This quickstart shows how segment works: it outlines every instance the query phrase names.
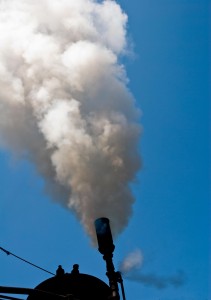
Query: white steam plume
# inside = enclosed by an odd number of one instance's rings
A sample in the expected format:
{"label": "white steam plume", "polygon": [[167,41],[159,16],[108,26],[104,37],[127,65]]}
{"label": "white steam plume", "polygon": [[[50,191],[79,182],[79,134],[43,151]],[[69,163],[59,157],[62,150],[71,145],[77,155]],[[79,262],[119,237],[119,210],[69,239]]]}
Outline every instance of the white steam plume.
{"label": "white steam plume", "polygon": [[143,255],[140,249],[136,249],[128,254],[123,260],[120,264],[119,268],[120,272],[124,274],[132,271],[136,269],[140,268],[143,262]]}
{"label": "white steam plume", "polygon": [[40,1],[28,0],[0,0],[0,145],[30,159],[35,164],[38,172],[45,178],[47,191],[61,204],[75,213],[87,231],[92,236],[94,219],[104,216],[110,218],[114,235],[118,234],[127,225],[134,199],[129,188],[129,184],[140,167],[140,157],[138,151],[138,142],[140,134],[140,128],[138,124],[139,112],[135,106],[133,98],[127,88],[127,80],[124,68],[117,60],[127,50],[126,33],[127,17],[115,1],[106,0],[102,3],[92,0],[44,0]]}

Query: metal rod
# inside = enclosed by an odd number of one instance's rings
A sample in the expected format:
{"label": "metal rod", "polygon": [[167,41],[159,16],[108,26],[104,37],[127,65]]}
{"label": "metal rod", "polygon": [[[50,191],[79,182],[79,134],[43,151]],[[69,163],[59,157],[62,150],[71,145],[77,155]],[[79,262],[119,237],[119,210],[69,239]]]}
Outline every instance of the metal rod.
{"label": "metal rod", "polygon": [[34,264],[16,255],[1,247],[0,246],[0,250],[1,250],[7,254],[7,255],[11,255],[19,259],[20,260],[24,261],[24,262],[29,264],[45,272],[55,276],[55,274],[49,271]]}
{"label": "metal rod", "polygon": [[17,298],[9,296],[1,295],[0,296],[0,300],[6,299],[13,300],[25,300],[23,299]]}
{"label": "metal rod", "polygon": [[117,281],[120,283],[122,294],[123,300],[126,300],[125,292],[124,287],[123,281],[122,277],[121,272],[117,271],[119,272],[116,272],[117,277]]}
{"label": "metal rod", "polygon": [[33,294],[41,297],[42,296],[51,296],[52,299],[67,299],[67,297],[63,295],[60,295],[52,293],[37,289],[24,288],[14,287],[8,287],[0,286],[0,293],[11,294],[18,294],[29,295],[33,295]]}

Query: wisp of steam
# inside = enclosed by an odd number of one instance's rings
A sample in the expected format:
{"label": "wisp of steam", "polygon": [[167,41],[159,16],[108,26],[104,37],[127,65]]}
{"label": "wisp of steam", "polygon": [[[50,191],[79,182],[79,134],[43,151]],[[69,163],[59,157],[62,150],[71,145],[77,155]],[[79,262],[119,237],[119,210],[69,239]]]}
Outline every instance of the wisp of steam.
{"label": "wisp of steam", "polygon": [[127,17],[115,1],[107,0],[102,2],[91,0],[44,0],[40,1],[28,0],[0,0],[0,145],[5,148],[33,162],[39,174],[44,178],[46,189],[54,199],[75,213],[89,234],[93,235],[93,222],[96,218],[104,216],[111,220],[113,235],[119,234],[127,224],[134,199],[129,186],[140,167],[140,158],[138,147],[140,134],[139,111],[127,86],[127,77],[124,67],[119,60],[128,50],[126,31]]}
{"label": "wisp of steam", "polygon": [[135,250],[129,253],[122,261],[119,266],[121,273],[125,274],[129,273],[134,270],[138,269],[142,266],[143,260],[143,255],[140,249],[135,249]]}
{"label": "wisp of steam", "polygon": [[185,284],[186,281],[186,277],[185,273],[181,270],[176,273],[177,274],[172,275],[162,276],[152,273],[148,273],[146,274],[141,271],[141,269],[143,262],[143,255],[140,249],[136,249],[128,254],[122,261],[119,266],[119,269],[122,274],[125,278],[126,279],[140,283],[147,286],[152,287],[159,289],[163,289],[172,286],[175,288],[177,288]]}

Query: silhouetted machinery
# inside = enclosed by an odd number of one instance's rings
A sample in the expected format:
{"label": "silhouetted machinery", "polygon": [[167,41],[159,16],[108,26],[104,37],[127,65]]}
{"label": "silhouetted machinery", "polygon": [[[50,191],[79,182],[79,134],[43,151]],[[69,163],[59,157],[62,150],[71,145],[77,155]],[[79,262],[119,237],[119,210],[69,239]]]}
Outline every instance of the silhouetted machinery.
{"label": "silhouetted machinery", "polygon": [[[79,273],[79,265],[74,264],[71,273],[66,273],[61,266],[59,266],[54,277],[49,278],[41,283],[33,289],[8,287],[0,287],[0,293],[9,294],[23,294],[28,295],[27,300],[57,300],[61,299],[66,300],[120,300],[118,285],[120,283],[122,294],[122,299],[125,300],[125,296],[122,278],[120,272],[116,272],[113,263],[113,252],[115,248],[113,241],[108,218],[100,218],[95,221],[95,226],[99,248],[98,249],[106,263],[106,267],[107,271],[106,274],[109,280],[109,285],[108,285],[96,277],[90,275]],[[0,299],[17,299],[17,298],[1,295],[0,294]]]}

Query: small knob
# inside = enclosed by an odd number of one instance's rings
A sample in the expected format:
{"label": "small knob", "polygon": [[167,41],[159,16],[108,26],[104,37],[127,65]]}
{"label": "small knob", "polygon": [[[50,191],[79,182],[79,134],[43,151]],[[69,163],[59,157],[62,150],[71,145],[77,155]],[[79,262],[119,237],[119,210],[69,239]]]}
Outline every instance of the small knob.
{"label": "small knob", "polygon": [[71,274],[75,275],[78,274],[79,274],[79,265],[78,264],[74,264],[73,266],[73,270],[72,268]]}
{"label": "small knob", "polygon": [[61,265],[59,265],[57,270],[56,271],[56,276],[61,276],[65,274],[64,270]]}

